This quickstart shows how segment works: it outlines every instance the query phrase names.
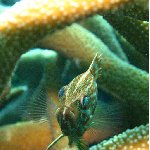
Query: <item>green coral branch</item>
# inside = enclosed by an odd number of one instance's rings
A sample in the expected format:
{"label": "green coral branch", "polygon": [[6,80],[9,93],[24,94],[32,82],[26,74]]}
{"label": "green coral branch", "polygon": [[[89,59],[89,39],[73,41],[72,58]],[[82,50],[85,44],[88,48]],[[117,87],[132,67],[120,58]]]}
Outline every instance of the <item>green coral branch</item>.
{"label": "green coral branch", "polygon": [[[138,111],[133,112],[131,109],[134,117],[132,119],[133,125],[135,122],[142,123],[148,121],[148,75],[146,72],[139,69],[125,62],[120,59],[109,50],[107,46],[105,46],[103,42],[94,35],[79,25],[75,24],[70,27],[68,27],[63,30],[59,31],[48,37],[40,43],[41,45],[55,49],[66,56],[70,58],[76,58],[85,63],[83,64],[89,65],[92,60],[96,52],[102,54],[102,62],[100,67],[102,68],[102,73],[101,77],[98,81],[98,85],[107,92],[121,100],[122,102],[126,102],[130,103],[130,107],[139,107]],[[139,116],[138,118],[135,116]]]}
{"label": "green coral branch", "polygon": [[96,145],[91,147],[90,150],[104,150],[113,149],[117,150],[124,149],[135,149],[139,148],[146,149],[149,147],[148,144],[149,128],[149,124],[145,125],[142,125],[138,127],[136,127],[133,129],[129,129],[122,133],[118,135],[116,135],[108,140],[106,142],[106,140]]}
{"label": "green coral branch", "polygon": [[149,65],[148,61],[149,62],[148,58],[143,55],[132,46],[134,45],[132,45],[120,34],[116,31],[116,35],[118,40],[121,45],[121,46],[123,49],[125,53],[128,58],[129,62],[135,66],[143,70],[146,70],[148,72]]}
{"label": "green coral branch", "polygon": [[[94,56],[97,52],[102,54],[102,62],[100,67],[102,68],[102,73],[101,77],[98,81],[98,85],[107,92],[116,97],[125,105],[128,105],[128,110],[129,114],[128,119],[133,125],[148,122],[148,74],[144,71],[133,66],[123,61],[111,52],[110,46],[105,45],[109,43],[103,41],[101,38],[99,40],[96,36],[80,26],[74,23],[74,25],[47,37],[41,44],[46,47],[50,47],[57,50],[61,53],[70,58],[76,58],[86,66],[90,64]],[[37,18],[31,13],[27,11],[28,17],[27,22],[21,21],[17,23],[14,17],[10,12],[7,19],[5,15],[1,15],[0,30],[0,54],[2,59],[0,59],[0,66],[1,70],[0,79],[0,94],[9,78],[11,73],[19,57],[23,53],[29,48],[33,47],[37,42],[47,35],[53,31],[56,26],[60,23],[61,18],[56,22],[51,20],[44,19],[48,22],[43,22],[45,15],[41,15],[42,17]],[[147,45],[147,35],[142,35],[143,31],[147,33],[148,29],[147,28],[148,23],[140,21],[126,16],[128,23],[132,24],[133,30],[136,25],[138,27],[135,32],[140,32],[139,41],[145,42]],[[41,0],[39,7],[40,6],[35,13],[37,16],[41,13],[40,8],[44,8],[44,11],[47,12]],[[55,74],[52,72],[44,79],[47,81],[53,81],[48,77]],[[77,18],[74,20],[69,20],[69,22],[64,22],[63,25],[66,25],[70,22],[74,22]],[[29,13],[34,16],[31,20],[31,22],[28,22],[30,17]],[[134,44],[134,40],[130,42],[136,47],[137,45]],[[93,14],[93,12],[89,12],[85,15]],[[144,54],[148,52],[144,49]],[[83,17],[80,13],[79,18]],[[23,10],[21,13],[19,8],[19,13],[22,14]],[[52,26],[48,25],[52,22]],[[141,40],[141,36],[145,38]],[[129,16],[133,17],[131,14]],[[142,32],[140,31],[142,27]],[[70,10],[69,13],[70,16]],[[132,116],[132,118],[129,117]]]}
{"label": "green coral branch", "polygon": [[[0,94],[8,81],[17,61],[22,54],[30,48],[34,47],[35,44],[45,36],[51,33],[56,28],[64,26],[84,17],[91,15],[97,12],[107,11],[109,9],[120,6],[120,4],[124,4],[128,2],[126,0],[114,1],[107,1],[109,2],[102,1],[102,3],[97,0],[89,1],[84,2],[88,6],[88,11],[83,8],[81,1],[73,0],[68,3],[68,1],[64,1],[64,8],[65,14],[62,13],[62,8],[60,7],[60,3],[55,3],[57,2],[49,0],[45,2],[42,0],[39,1],[35,0],[25,1],[27,0],[23,0],[17,3],[4,13],[0,14],[0,55],[5,59],[0,59],[0,66],[1,70],[0,77]],[[71,4],[74,3],[78,6],[74,7],[75,6]],[[75,10],[75,12],[71,10]],[[94,6],[93,4],[94,1]]]}
{"label": "green coral branch", "polygon": [[105,18],[111,23],[114,28],[118,30],[118,32],[124,36],[136,49],[146,57],[148,57],[148,52],[149,48],[148,44],[149,36],[148,38],[149,28],[148,30],[149,23],[146,21],[137,20],[133,18],[129,17],[125,17],[114,14],[115,15],[105,15]]}
{"label": "green coral branch", "polygon": [[85,27],[85,28],[89,30],[101,39],[105,44],[106,45],[108,46],[110,50],[116,54],[117,56],[123,60],[128,61],[127,57],[126,56],[121,47],[121,46],[117,40],[116,36],[115,35],[114,29],[112,27],[102,16],[96,15],[96,16],[88,18],[81,22],[81,25]]}
{"label": "green coral branch", "polygon": [[103,14],[105,14],[109,15],[118,14],[123,17],[126,16],[131,17],[135,19],[147,21],[149,20],[149,7],[148,0],[135,0],[132,4],[128,3],[126,6],[127,7],[120,7],[119,9],[115,10],[108,11]]}

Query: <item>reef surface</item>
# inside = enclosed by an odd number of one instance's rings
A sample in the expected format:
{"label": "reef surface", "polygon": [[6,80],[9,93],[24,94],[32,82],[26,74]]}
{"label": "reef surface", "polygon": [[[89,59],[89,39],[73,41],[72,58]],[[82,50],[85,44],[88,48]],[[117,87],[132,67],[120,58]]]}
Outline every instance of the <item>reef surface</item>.
{"label": "reef surface", "polygon": [[[99,120],[104,119],[100,126],[85,133],[84,138],[89,145],[90,149],[137,149],[139,148],[148,149],[148,101],[149,97],[148,92],[149,87],[148,60],[148,0],[135,0],[131,1],[125,0],[91,0],[84,1],[76,0],[65,0],[61,1],[57,0],[22,0],[14,4],[16,1],[12,2],[0,0],[0,70],[0,126],[0,150],[14,150],[18,148],[22,150],[45,149],[49,143],[59,135],[60,129],[58,125],[54,114],[55,106],[58,102],[57,94],[59,90],[63,85],[67,84],[75,77],[86,70],[96,53],[102,54],[102,59],[100,67],[102,69],[101,76],[98,80],[98,100],[102,108],[104,115],[99,117]],[[69,149],[67,139],[65,138],[57,143],[54,149]],[[47,105],[43,105],[48,96],[50,101],[48,110],[50,119],[44,120],[44,124],[39,122],[46,114]],[[37,105],[43,106],[37,110]],[[105,114],[107,118],[103,118]]]}

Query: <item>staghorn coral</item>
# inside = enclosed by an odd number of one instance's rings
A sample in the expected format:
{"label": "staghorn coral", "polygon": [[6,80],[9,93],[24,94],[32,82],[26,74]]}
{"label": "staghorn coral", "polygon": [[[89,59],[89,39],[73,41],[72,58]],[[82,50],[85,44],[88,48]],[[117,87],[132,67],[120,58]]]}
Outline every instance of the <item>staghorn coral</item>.
{"label": "staghorn coral", "polygon": [[123,51],[121,47],[121,46],[117,40],[116,35],[115,37],[115,32],[111,25],[104,19],[103,18],[102,16],[96,15],[93,17],[91,17],[87,19],[83,19],[85,20],[81,22],[81,25],[84,26],[84,27],[92,32],[102,40],[109,48],[113,52],[120,58],[123,60],[128,61],[127,58],[126,54]]}
{"label": "staghorn coral", "polygon": [[136,2],[132,3],[132,6],[129,2],[126,6],[127,7],[120,7],[117,11],[117,13],[114,11],[108,12],[108,11],[104,13],[106,14],[110,14],[111,12],[111,15],[114,14],[118,14],[122,16],[122,17],[125,16],[131,17],[135,19],[140,20],[148,21],[149,19],[149,13],[148,0],[143,0],[139,1],[134,1]]}
{"label": "staghorn coral", "polygon": [[0,94],[6,84],[14,67],[16,62],[20,55],[28,49],[34,46],[36,42],[54,30],[54,28],[70,23],[76,20],[89,15],[116,7],[127,2],[129,0],[121,0],[117,1],[113,0],[105,1],[106,0],[101,1],[97,0],[93,1],[89,0],[84,1],[76,0],[71,0],[73,1],[67,0],[62,1],[52,0],[23,0],[17,3],[11,8],[0,15],[0,47],[2,56],[8,59],[11,57],[9,65],[7,60],[3,59],[0,60],[0,68],[3,68],[3,66],[7,66],[2,71],[0,75]]}
{"label": "staghorn coral", "polygon": [[[148,52],[149,48],[148,43],[149,38],[148,36],[149,28],[148,30],[149,23],[147,21],[137,20],[133,18],[129,17],[125,17],[117,15],[119,14],[115,14],[113,15],[105,15],[105,17],[119,32],[120,33],[131,43],[132,43],[137,50],[144,55],[148,57]],[[130,27],[127,31],[126,29],[129,25]]]}
{"label": "staghorn coral", "polygon": [[128,58],[129,62],[138,68],[143,69],[141,70],[146,70],[148,73],[149,66],[148,68],[149,63],[148,62],[148,58],[146,57],[138,51],[135,49],[135,47],[128,42],[127,39],[126,39],[120,34],[116,31],[116,35],[118,40],[122,47]]}
{"label": "staghorn coral", "polygon": [[[123,60],[127,61],[132,64],[133,64],[139,68],[143,69],[144,70],[148,70],[148,58],[145,57],[142,53],[136,50],[134,46],[129,43],[125,38],[114,29],[112,27],[102,16],[96,15],[93,17],[91,17],[87,19],[84,19],[81,23],[82,26],[89,30],[101,39],[110,50]],[[140,43],[148,45],[148,31],[146,31],[143,33],[142,33],[144,29],[141,27],[142,31],[141,29],[139,33],[138,31],[138,36],[139,37],[141,38]],[[134,29],[134,33],[136,33],[137,31],[137,30],[135,31],[135,27],[138,28],[138,26],[136,27],[135,25]],[[118,21],[120,21],[116,19],[117,18],[114,18]],[[121,25],[121,22],[117,23],[119,24],[120,23]],[[142,38],[142,37],[146,37],[147,38]],[[135,37],[136,39],[137,37],[137,36]],[[130,35],[132,38],[131,34]],[[132,29],[133,30],[133,26]],[[131,32],[133,33],[133,31]],[[129,34],[129,31],[128,32]],[[127,33],[126,34],[127,36]]]}
{"label": "staghorn coral", "polygon": [[149,138],[148,139],[148,134],[149,128],[148,130],[149,124],[145,125],[142,125],[138,127],[133,128],[135,129],[130,129],[129,131],[129,129],[122,133],[116,136],[115,136],[107,141],[103,141],[103,142],[94,146],[89,149],[92,150],[96,150],[94,149],[101,150],[105,150],[112,149],[123,150],[121,149],[125,150],[132,149],[132,150],[141,149],[148,150],[149,148],[148,142]]}
{"label": "staghorn coral", "polygon": [[[148,75],[146,72],[142,71],[127,63],[123,62],[118,58],[111,52],[110,51],[110,47],[106,49],[106,43],[103,43],[101,37],[99,37],[99,41],[101,41],[101,44],[100,44],[109,55],[104,55],[104,65],[104,75],[102,79],[104,79],[101,88],[105,89],[108,92],[119,99],[123,102],[128,102],[127,110],[129,110],[129,113],[128,119],[132,125],[143,124],[143,122],[147,122],[147,105],[148,101],[147,100],[148,96],[147,92],[148,88]],[[3,88],[14,66],[16,61],[21,54],[29,48],[35,45],[37,41],[42,39],[45,35],[49,34],[56,27],[60,25],[65,25],[68,23],[64,22],[61,24],[54,24],[57,26],[52,26],[52,28],[48,29],[45,23],[43,26],[37,26],[41,23],[40,16],[39,18],[34,17],[32,21],[33,25],[30,29],[31,33],[25,32],[28,31],[29,24],[25,21],[25,26],[18,29],[17,29],[13,23],[13,20],[9,22],[9,17],[8,21],[7,18],[4,18],[8,23],[10,27],[13,27],[8,37],[10,38],[5,44],[3,43],[0,44],[0,48],[2,48],[2,52],[3,56],[8,58],[12,61],[9,61],[5,59],[5,61],[2,60],[2,65],[3,65],[7,64],[6,68],[6,72],[4,69],[3,74],[1,72],[1,81],[3,79],[3,83],[5,83],[1,86],[1,90]],[[73,49],[74,45],[72,45],[73,47],[69,47],[66,51],[62,49],[58,50],[59,52],[64,54],[65,55],[70,58],[70,57],[75,59],[81,57],[79,58],[83,58],[84,63],[82,64],[87,65],[97,50],[97,48],[94,52],[94,48],[98,47],[96,45],[93,49],[91,48],[91,44],[90,42],[89,46],[91,49],[91,51],[87,52],[86,49],[83,50],[81,54],[79,54],[79,51],[74,51],[74,49]],[[0,31],[0,38],[2,39],[2,43],[3,42],[5,38],[7,40],[6,36],[3,33],[8,30],[5,27],[4,30]],[[123,79],[120,86],[118,82],[114,84],[115,89],[113,87],[109,87],[110,82],[114,83],[118,80],[118,76]],[[129,16],[131,17],[131,16],[136,18],[135,13],[130,12],[126,9]],[[44,46],[51,46],[51,42],[49,45],[46,41],[43,45]],[[135,82],[132,83],[137,83],[133,86],[129,81],[130,79]],[[21,44],[16,43],[17,38],[15,38],[21,36],[20,37],[18,41],[22,43]],[[136,88],[132,90],[135,92],[135,91],[138,93],[130,93],[130,92],[132,88],[130,87]],[[89,36],[96,41],[96,39],[92,38],[94,37],[90,32]],[[39,24],[34,24],[35,20],[39,21]],[[75,47],[79,47],[80,51],[81,50],[83,49],[79,46],[82,46],[82,44]],[[36,10],[37,13],[38,11],[37,16],[40,14],[39,9]],[[25,37],[22,41],[21,35],[25,35]],[[33,37],[39,33],[39,37]],[[114,67],[114,73],[111,69],[111,67]],[[134,98],[134,100],[130,102],[130,98]],[[10,143],[13,142],[14,139],[10,139]],[[88,44],[87,45],[83,47],[88,49]],[[11,53],[5,53],[4,55],[3,51],[9,52]],[[53,19],[53,23],[58,20]],[[137,96],[137,100],[135,100],[136,94],[138,94]],[[31,132],[35,130],[31,127]],[[19,129],[17,134],[21,134]],[[5,149],[8,148],[6,142],[5,147],[6,145]],[[16,53],[12,55],[12,52],[16,52]],[[135,81],[133,76],[134,76],[136,73],[135,79]],[[110,80],[106,80],[107,76]],[[130,119],[130,115],[134,117]],[[40,1],[40,4],[43,4],[43,2]],[[82,14],[78,16],[81,17],[82,19]],[[74,20],[69,20],[70,23]],[[17,23],[15,24],[20,25],[18,21]],[[87,42],[83,42],[84,44],[88,43],[88,41]],[[128,73],[127,74],[128,68],[130,73]],[[110,73],[113,73],[112,78]],[[13,14],[9,15],[7,16],[13,16]],[[83,56],[79,56],[83,54],[86,54]],[[43,29],[43,31],[37,29],[40,28],[38,29]],[[100,9],[100,12],[104,10]],[[79,40],[78,39],[77,36],[75,39]],[[46,81],[49,78],[48,75]],[[131,108],[134,111],[130,111]],[[139,109],[141,109],[141,112],[139,112]],[[128,77],[132,77],[131,78],[127,79]],[[53,8],[56,6],[54,4]],[[120,71],[119,75],[117,73]],[[6,76],[6,78],[2,78],[5,76]],[[123,91],[120,93],[121,89]],[[19,9],[18,11],[22,12]],[[89,12],[89,13],[93,13],[94,12]],[[26,15],[29,17],[29,14]],[[117,61],[114,60],[117,58]],[[128,92],[129,94],[129,99],[128,96]],[[110,71],[108,70],[106,69],[110,69]],[[123,73],[125,74],[123,77]],[[139,82],[137,81],[139,78]],[[119,87],[115,86],[119,85]],[[127,101],[126,99],[125,97],[127,97]],[[15,144],[11,148],[14,146],[15,148]],[[57,46],[57,43],[56,45],[53,46]],[[72,35],[73,36],[77,34]],[[120,63],[120,65],[117,64]],[[137,143],[140,144],[140,142]],[[82,10],[85,11],[87,10]],[[20,32],[19,34],[17,33]],[[74,52],[73,54],[71,53]],[[141,79],[140,77],[141,74]],[[116,79],[115,81],[113,80]],[[121,88],[120,90],[118,89]],[[135,117],[138,116],[140,117]],[[34,131],[33,133],[34,136]],[[88,11],[87,14],[88,15]]]}

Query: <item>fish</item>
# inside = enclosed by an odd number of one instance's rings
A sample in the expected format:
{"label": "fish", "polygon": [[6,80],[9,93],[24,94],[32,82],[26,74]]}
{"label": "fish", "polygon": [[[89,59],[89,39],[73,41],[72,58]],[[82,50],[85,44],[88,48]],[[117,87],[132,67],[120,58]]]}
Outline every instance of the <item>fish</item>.
{"label": "fish", "polygon": [[68,137],[69,143],[68,143],[71,148],[75,144],[79,150],[86,150],[88,146],[82,137],[86,130],[90,127],[92,123],[91,121],[94,115],[95,110],[97,105],[97,95],[98,93],[96,80],[100,77],[101,71],[101,66],[100,68],[101,60],[101,55],[97,54],[96,54],[90,66],[87,71],[79,75],[72,80],[69,84],[64,86],[59,90],[58,94],[58,98],[59,102],[58,107],[56,111],[56,116],[57,120],[62,132],[62,134],[49,145],[46,150],[50,150],[52,146],[63,137],[66,136]]}
{"label": "fish", "polygon": [[[22,121],[28,121],[40,124],[45,122],[47,127],[51,133],[49,141],[54,141],[48,145],[48,143],[44,146],[48,149],[60,149],[59,144],[55,145],[60,139],[64,137],[64,136],[68,137],[69,143],[65,146],[72,148],[76,147],[80,150],[84,150],[88,149],[88,144],[92,144],[94,142],[99,141],[99,139],[103,139],[113,134],[123,121],[120,121],[120,112],[118,111],[118,107],[115,101],[115,106],[109,103],[106,96],[104,101],[101,101],[100,94],[101,96],[100,88],[98,93],[96,80],[100,77],[102,77],[101,64],[102,57],[99,55],[97,53],[87,71],[79,75],[75,78],[68,84],[62,87],[58,92],[58,96],[52,97],[51,92],[46,87],[45,82],[41,82],[36,89],[29,89],[24,93],[22,98],[20,97],[19,99],[23,99],[22,102],[19,102],[19,106],[17,107],[17,111]],[[57,132],[53,129],[57,126]],[[57,147],[53,147],[54,145]]]}
{"label": "fish", "polygon": [[[101,92],[97,90],[97,84],[96,82],[99,77],[102,77],[101,64],[102,57],[99,55],[97,53],[87,71],[79,75],[75,78],[68,84],[62,87],[58,92],[58,96],[52,97],[51,93],[46,87],[45,82],[43,82],[35,89],[28,89],[23,95],[25,96],[19,98],[23,99],[19,106],[17,108],[17,112],[21,118],[22,121],[28,121],[39,124],[44,123],[50,131],[51,135],[49,140],[54,142],[49,144],[45,145],[46,149],[60,149],[59,144],[55,145],[60,139],[64,137],[64,136],[68,137],[69,144],[66,144],[67,149],[68,147],[72,148],[76,147],[80,150],[84,150],[88,149],[88,144],[92,144],[94,142],[99,141],[99,139],[103,139],[113,134],[123,121],[120,121],[120,114],[118,110],[119,107],[115,104],[113,105],[109,103],[106,96],[104,101],[101,101],[100,94],[101,96]],[[57,132],[53,129],[57,126]]]}

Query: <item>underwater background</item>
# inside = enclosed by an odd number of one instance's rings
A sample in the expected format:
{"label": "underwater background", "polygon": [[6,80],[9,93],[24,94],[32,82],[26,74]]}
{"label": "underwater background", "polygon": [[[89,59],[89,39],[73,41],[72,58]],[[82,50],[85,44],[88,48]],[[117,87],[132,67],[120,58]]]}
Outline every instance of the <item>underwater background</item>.
{"label": "underwater background", "polygon": [[[149,88],[149,63],[149,42],[149,9],[147,0],[65,0],[0,0],[0,98],[0,150],[45,150],[49,144],[61,134],[61,129],[56,118],[56,110],[59,105],[59,100],[58,93],[62,86],[69,84],[75,78],[87,70],[96,54],[101,54],[101,64],[98,66],[101,70],[100,77],[96,80],[98,87],[97,104],[100,109],[100,112],[95,112],[96,116],[96,125],[92,127],[84,133],[83,138],[91,150],[120,150],[137,149],[147,150],[149,146],[148,142],[149,138],[149,126],[148,122],[149,114],[149,96],[148,92]],[[64,137],[51,148],[55,150],[74,149],[88,149],[83,147],[79,148],[77,145],[69,146],[67,137]]]}

